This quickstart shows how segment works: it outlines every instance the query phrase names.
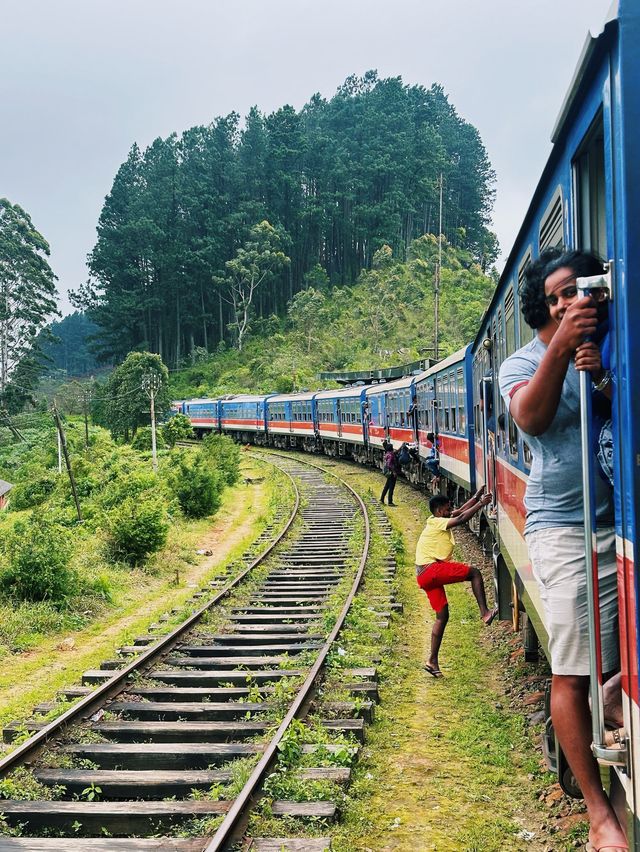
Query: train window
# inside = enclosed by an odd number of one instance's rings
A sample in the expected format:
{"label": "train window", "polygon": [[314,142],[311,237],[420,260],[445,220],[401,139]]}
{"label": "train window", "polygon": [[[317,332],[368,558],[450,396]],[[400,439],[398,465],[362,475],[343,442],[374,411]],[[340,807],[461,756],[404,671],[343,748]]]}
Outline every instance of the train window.
{"label": "train window", "polygon": [[516,459],[518,458],[518,437],[517,428],[515,422],[510,415],[508,418],[508,438],[509,452],[510,456]]}
{"label": "train window", "polygon": [[593,251],[605,259],[607,258],[605,176],[603,117],[600,113],[587,134],[578,152],[573,171],[575,192],[577,203],[577,241],[580,249]]}
{"label": "train window", "polygon": [[564,248],[563,209],[563,198],[561,186],[558,186],[555,191],[549,204],[541,220],[539,232],[539,248],[540,252],[547,248],[557,247]]}
{"label": "train window", "polygon": [[511,355],[516,349],[515,324],[515,300],[513,286],[508,291],[505,298],[505,334],[506,356]]}
{"label": "train window", "polygon": [[[530,245],[525,254],[518,267],[518,294],[521,291],[526,271],[532,260],[532,250]],[[528,342],[532,340],[535,334],[534,330],[530,328],[521,315],[520,318],[520,336],[519,345],[523,346]]]}
{"label": "train window", "polygon": [[524,462],[526,466],[530,468],[532,463],[532,454],[529,446],[526,441],[523,441],[523,452]]}
{"label": "train window", "polygon": [[464,376],[462,368],[457,370],[457,388],[458,402],[459,418],[458,425],[460,434],[464,434],[466,430],[465,390]]}

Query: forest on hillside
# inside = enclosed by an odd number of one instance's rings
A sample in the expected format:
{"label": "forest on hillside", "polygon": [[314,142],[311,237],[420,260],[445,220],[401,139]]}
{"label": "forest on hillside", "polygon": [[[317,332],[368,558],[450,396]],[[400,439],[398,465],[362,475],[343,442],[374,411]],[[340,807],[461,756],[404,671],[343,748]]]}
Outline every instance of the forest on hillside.
{"label": "forest on hillside", "polygon": [[144,151],[134,144],[116,176],[99,218],[97,242],[89,258],[90,279],[74,296],[76,306],[99,328],[96,342],[100,358],[117,362],[133,349],[157,352],[172,369],[226,346],[243,347],[252,329],[261,333],[272,316],[283,318],[298,295],[311,288],[326,299],[349,302],[348,296],[336,295],[372,266],[375,253],[387,245],[397,263],[410,261],[413,241],[438,229],[440,189],[442,185],[444,233],[451,248],[461,250],[468,267],[489,270],[497,254],[497,241],[488,227],[493,198],[494,174],[477,130],[458,115],[441,86],[408,86],[399,78],[380,79],[374,71],[360,77],[349,77],[330,100],[315,94],[299,112],[287,105],[266,116],[255,106],[243,120],[235,113],[154,142]]}
{"label": "forest on hillside", "polygon": [[[225,349],[209,355],[199,350],[192,365],[170,375],[169,397],[175,399],[220,395],[226,393],[284,391],[321,388],[319,372],[366,369],[403,364],[433,356],[435,339],[434,318],[434,279],[438,256],[438,238],[433,235],[425,235],[411,242],[405,260],[395,259],[390,246],[384,246],[374,254],[371,269],[363,270],[353,286],[311,286],[294,295],[283,318],[275,315],[258,320],[244,350]],[[446,357],[474,338],[480,320],[494,292],[495,278],[484,274],[466,250],[454,247],[444,241],[442,247],[439,346],[440,357]]]}

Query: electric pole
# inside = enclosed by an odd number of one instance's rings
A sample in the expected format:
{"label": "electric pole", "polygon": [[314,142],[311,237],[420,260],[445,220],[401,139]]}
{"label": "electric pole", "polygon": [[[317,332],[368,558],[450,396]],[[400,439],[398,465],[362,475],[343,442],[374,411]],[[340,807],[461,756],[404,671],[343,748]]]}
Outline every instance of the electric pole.
{"label": "electric pole", "polygon": [[155,396],[160,388],[162,383],[161,375],[154,372],[144,373],[142,380],[142,388],[146,392],[150,399],[151,436],[152,442],[152,464],[154,472],[157,472],[158,467],[157,458],[156,433],[155,406]]}
{"label": "electric pole", "polygon": [[58,433],[59,443],[61,447],[68,473],[72,492],[77,511],[78,521],[83,521],[75,480],[71,466],[65,435],[61,420],[55,402],[54,403],[52,413]]}

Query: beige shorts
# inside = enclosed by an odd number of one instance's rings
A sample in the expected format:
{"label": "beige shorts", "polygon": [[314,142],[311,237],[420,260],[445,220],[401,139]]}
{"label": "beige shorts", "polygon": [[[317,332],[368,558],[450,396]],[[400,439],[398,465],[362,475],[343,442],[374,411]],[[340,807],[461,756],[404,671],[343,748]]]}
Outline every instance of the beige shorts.
{"label": "beige shorts", "polygon": [[[586,584],[586,567],[583,526],[558,528],[548,528],[529,533],[526,537],[532,569],[539,586],[549,638],[552,672],[559,675],[589,675],[589,641]],[[615,544],[615,531],[610,527],[597,532],[598,569],[603,673],[611,672],[617,668],[619,658],[617,576]]]}

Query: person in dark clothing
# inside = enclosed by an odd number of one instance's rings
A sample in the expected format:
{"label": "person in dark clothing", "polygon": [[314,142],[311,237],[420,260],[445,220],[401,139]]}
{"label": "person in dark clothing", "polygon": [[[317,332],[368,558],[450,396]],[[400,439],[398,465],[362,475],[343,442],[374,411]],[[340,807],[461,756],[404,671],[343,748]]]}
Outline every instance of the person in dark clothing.
{"label": "person in dark clothing", "polygon": [[380,501],[384,504],[385,498],[388,494],[388,504],[394,507],[393,496],[395,487],[400,470],[400,465],[397,454],[393,451],[393,445],[389,442],[385,441],[383,444],[384,454],[384,463],[383,472],[386,478],[386,482],[381,495]]}

